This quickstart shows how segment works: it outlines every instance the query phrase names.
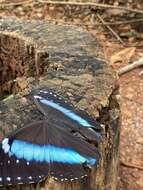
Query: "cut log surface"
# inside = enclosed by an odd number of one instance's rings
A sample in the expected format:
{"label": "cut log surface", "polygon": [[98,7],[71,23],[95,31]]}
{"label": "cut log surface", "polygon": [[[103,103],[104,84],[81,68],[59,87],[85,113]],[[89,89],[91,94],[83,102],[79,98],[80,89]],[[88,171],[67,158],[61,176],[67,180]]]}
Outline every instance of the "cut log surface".
{"label": "cut log surface", "polygon": [[[71,182],[62,182],[54,181],[49,175],[45,182],[36,186],[23,186],[22,189],[31,189],[35,188],[43,190],[115,190],[117,182],[117,173],[120,126],[120,112],[118,88],[118,81],[116,73],[108,65],[103,59],[103,55],[100,55],[101,47],[95,38],[86,31],[80,28],[71,26],[59,25],[47,21],[33,20],[28,21],[5,17],[0,19],[0,106],[0,139],[18,127],[22,127],[26,124],[43,118],[42,114],[40,114],[35,105],[26,98],[31,91],[40,87],[48,87],[53,89],[70,101],[79,109],[83,109],[99,121],[102,125],[104,133],[102,142],[99,144],[98,148],[101,155],[101,159],[97,169],[92,167],[89,177]],[[10,187],[10,189],[19,189],[19,187]]]}

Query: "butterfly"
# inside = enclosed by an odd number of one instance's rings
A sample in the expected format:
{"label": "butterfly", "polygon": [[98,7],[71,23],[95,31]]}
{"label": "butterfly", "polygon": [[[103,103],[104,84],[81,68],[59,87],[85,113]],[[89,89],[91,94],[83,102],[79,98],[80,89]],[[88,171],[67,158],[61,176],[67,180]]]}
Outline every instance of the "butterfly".
{"label": "butterfly", "polygon": [[42,181],[49,175],[53,177],[56,180],[64,181],[69,180],[71,181],[77,179],[87,176],[86,166],[87,167],[97,166],[100,156],[98,151],[96,147],[88,142],[83,138],[80,138],[74,135],[68,130],[70,127],[76,131],[76,126],[80,128],[84,128],[90,131],[90,134],[86,133],[88,137],[92,132],[95,136],[94,138],[98,137],[95,131],[89,129],[95,128],[99,132],[100,127],[95,125],[96,122],[88,116],[87,118],[83,117],[83,112],[78,111],[61,97],[50,90],[41,90],[33,96],[35,102],[40,111],[44,114],[46,118],[42,120],[31,123],[15,131],[3,140],[1,144],[0,151],[0,187],[4,186],[22,184],[29,184],[38,182]]}

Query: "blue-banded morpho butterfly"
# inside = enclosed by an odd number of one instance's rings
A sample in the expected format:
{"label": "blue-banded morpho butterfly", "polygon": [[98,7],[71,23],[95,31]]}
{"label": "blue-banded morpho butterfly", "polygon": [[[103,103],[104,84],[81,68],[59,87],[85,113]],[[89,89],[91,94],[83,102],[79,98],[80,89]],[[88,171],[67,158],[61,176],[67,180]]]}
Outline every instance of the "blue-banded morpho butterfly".
{"label": "blue-banded morpho butterfly", "polygon": [[48,118],[52,118],[56,121],[61,123],[61,127],[65,128],[68,130],[79,132],[81,135],[94,143],[98,144],[102,137],[101,134],[102,129],[99,123],[92,117],[89,114],[82,110],[77,109],[70,103],[64,98],[53,91],[48,89],[39,89],[36,93],[35,91],[34,100],[35,103],[39,109],[44,115],[44,116]]}
{"label": "blue-banded morpho butterfly", "polygon": [[[34,95],[34,99],[36,104],[42,113],[46,116],[46,120],[41,120],[27,125],[15,131],[10,135],[2,141],[0,149],[0,187],[10,185],[25,184],[29,184],[38,182],[42,181],[49,175],[55,179],[61,181],[78,179],[87,176],[87,173],[85,167],[89,167],[96,166],[99,160],[99,153],[96,148],[96,147],[92,145],[83,138],[75,136],[67,130],[69,126],[75,126],[73,125],[81,126],[81,128],[89,128],[89,132],[90,131],[94,133],[90,128],[94,128],[93,121],[92,119],[90,123],[90,117],[87,117],[88,119],[74,109],[74,107],[67,103],[59,96],[51,91],[46,90],[42,90],[38,92],[40,93]],[[99,130],[99,126],[95,125],[95,129]],[[96,137],[100,136],[95,133]]]}

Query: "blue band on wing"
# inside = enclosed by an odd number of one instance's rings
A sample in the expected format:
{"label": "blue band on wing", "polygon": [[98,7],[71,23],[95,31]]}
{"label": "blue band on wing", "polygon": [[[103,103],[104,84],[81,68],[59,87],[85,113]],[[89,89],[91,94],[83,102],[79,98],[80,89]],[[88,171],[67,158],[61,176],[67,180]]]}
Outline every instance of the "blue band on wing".
{"label": "blue band on wing", "polygon": [[44,104],[46,104],[46,105],[56,109],[60,111],[68,117],[72,119],[77,122],[83,126],[88,127],[93,127],[91,124],[84,119],[79,116],[71,111],[53,102],[45,99],[43,99],[40,97],[39,96],[39,101]]}
{"label": "blue band on wing", "polygon": [[19,159],[24,159],[28,161],[47,162],[47,163],[54,162],[64,163],[73,164],[81,164],[86,162],[87,163],[91,165],[93,165],[96,163],[96,159],[94,158],[89,157],[85,157],[81,155],[77,152],[72,149],[68,148],[64,148],[58,147],[51,145],[37,145],[25,142],[25,141],[18,140],[14,140],[11,146],[10,152],[14,155]]}

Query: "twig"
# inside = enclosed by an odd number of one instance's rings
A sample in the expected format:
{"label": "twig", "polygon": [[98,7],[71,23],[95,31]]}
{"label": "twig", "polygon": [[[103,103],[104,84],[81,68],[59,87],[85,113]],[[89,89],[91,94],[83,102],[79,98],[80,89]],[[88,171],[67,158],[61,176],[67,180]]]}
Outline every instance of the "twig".
{"label": "twig", "polygon": [[98,13],[97,16],[100,20],[106,27],[107,29],[108,27],[108,31],[109,29],[111,33],[116,37],[118,41],[121,41],[119,42],[123,44],[124,43],[115,31],[108,25],[106,23],[103,19]]}
{"label": "twig", "polygon": [[[143,18],[138,18],[140,19],[134,19],[122,21],[110,22],[108,22],[104,21],[106,25],[117,25],[128,24],[140,22],[143,22]],[[105,24],[102,23],[96,23],[90,24],[86,24],[82,23],[86,26],[101,26]]]}
{"label": "twig", "polygon": [[120,69],[119,68],[118,75],[120,76],[127,72],[131,71],[132,70],[141,66],[143,66],[143,57],[141,58],[137,61],[133,62],[133,63],[126,66]]}
{"label": "twig", "polygon": [[0,9],[2,7],[3,9],[3,7],[16,6],[26,4],[28,4],[34,1],[32,0],[24,0],[20,2],[15,2],[5,3],[1,3],[0,1]]}
{"label": "twig", "polygon": [[[104,22],[108,25],[117,25],[128,24],[132,23],[143,22],[143,18],[138,18],[140,19],[133,19],[124,21],[110,22]],[[92,25],[98,26],[99,25],[104,25],[101,23],[97,23]]]}
{"label": "twig", "polygon": [[131,168],[135,168],[141,170],[143,170],[143,167],[138,165],[134,164],[127,163],[123,161],[120,161],[120,164],[123,166]]}
{"label": "twig", "polygon": [[108,25],[118,25],[127,24],[139,22],[143,22],[143,18],[138,18],[140,19],[133,19],[125,21],[119,21],[112,23],[108,23]]}
{"label": "twig", "polygon": [[136,13],[143,14],[143,11],[142,10],[127,8],[128,7],[117,6],[106,4],[99,3],[85,2],[75,2],[67,1],[69,2],[63,1],[55,1],[37,0],[38,2],[43,3],[50,4],[65,5],[78,5],[85,6],[83,5],[87,6],[85,5],[90,6],[94,6],[102,8],[106,8],[117,9],[126,10],[124,11],[132,12]]}
{"label": "twig", "polygon": [[[106,22],[105,20],[105,24],[108,25],[119,25],[131,23],[139,22],[143,22],[143,18],[139,19],[135,19],[127,21],[122,21],[112,22],[114,23],[110,22]],[[87,24],[83,22],[82,21],[81,19],[81,23],[72,23],[72,25],[81,26],[90,27],[99,26],[103,26],[104,24],[103,23],[99,23]],[[60,20],[55,20],[58,22],[59,23],[71,25],[71,22],[66,22],[62,20],[63,21]],[[56,19],[50,19],[50,21],[56,21],[54,20]]]}

